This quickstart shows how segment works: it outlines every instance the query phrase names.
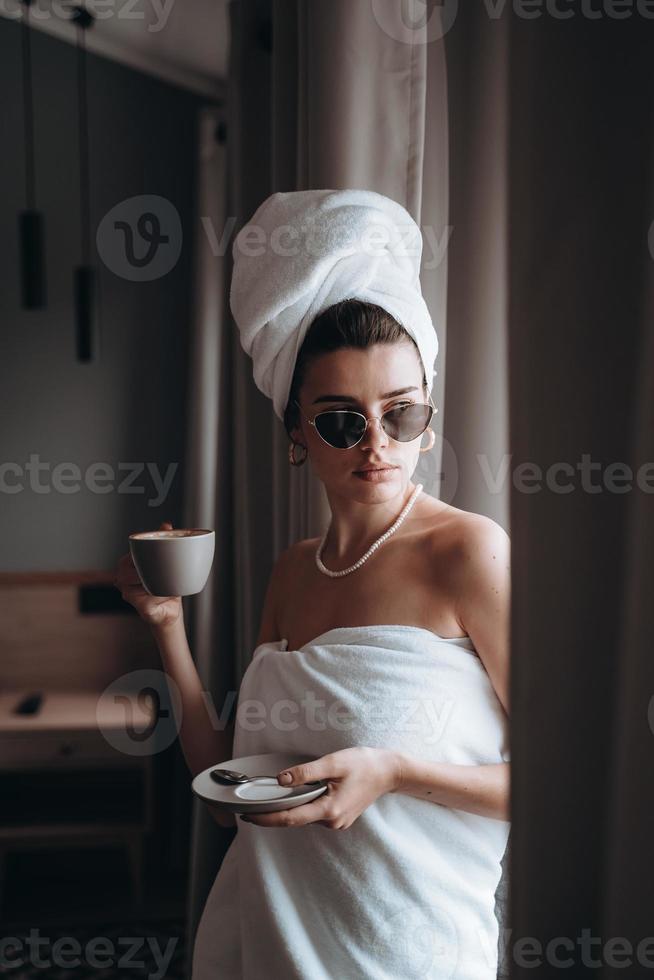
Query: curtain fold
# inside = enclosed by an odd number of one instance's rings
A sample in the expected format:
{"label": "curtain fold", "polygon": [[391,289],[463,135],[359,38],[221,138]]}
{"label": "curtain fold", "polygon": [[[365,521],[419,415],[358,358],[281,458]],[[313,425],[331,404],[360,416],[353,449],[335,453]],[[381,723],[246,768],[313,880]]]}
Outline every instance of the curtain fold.
{"label": "curtain fold", "polygon": [[[443,406],[443,443],[440,470],[431,484],[432,494],[464,510],[489,516],[511,533],[509,514],[510,488],[506,462],[510,458],[508,404],[508,320],[507,297],[508,254],[507,225],[508,198],[507,159],[508,119],[508,14],[490,22],[481,4],[461,6],[454,22],[444,36],[446,83],[430,78],[424,185],[425,203],[443,188],[432,176],[444,163],[438,153],[444,127],[433,125],[435,114],[430,101],[446,88],[447,93],[449,197],[446,222],[438,229],[438,252],[445,256],[435,275],[423,272],[423,286],[432,310],[434,302],[446,302],[447,327],[441,365],[447,370],[438,373],[438,404]],[[510,934],[509,878],[512,838],[510,834],[496,895],[496,914],[499,924],[498,977],[508,976],[506,936]],[[430,73],[443,58],[435,56],[444,45],[433,42],[429,46]],[[439,207],[431,205],[426,213],[437,216]]]}
{"label": "curtain fold", "polygon": [[445,438],[442,498],[465,510],[487,515],[510,532],[509,515],[510,484],[507,464],[509,449],[507,280],[508,270],[507,222],[508,28],[510,13],[490,20],[482,4],[467,4],[459,9],[456,20],[445,36],[448,69],[450,160],[450,234],[448,246],[447,367],[444,398],[444,428]]}
{"label": "curtain fold", "polygon": [[[541,945],[541,957],[513,964],[512,978],[558,974],[555,955],[577,976],[645,976],[652,967],[650,938],[649,964],[637,959],[637,943],[651,935],[653,901],[651,812],[654,801],[654,719],[648,709],[654,682],[652,650],[654,509],[652,505],[653,413],[653,258],[650,233],[653,212],[654,64],[651,55],[654,24],[635,15],[629,19],[510,20],[510,268],[509,285],[511,442],[514,474],[521,463],[529,462],[531,478],[511,490],[513,584],[512,621],[512,820],[511,908],[514,944],[528,935]],[[608,947],[623,936],[632,950],[614,956]],[[649,464],[649,489],[638,485],[638,469]],[[585,934],[596,938],[584,962],[581,945]],[[546,944],[554,938],[559,944],[547,954]]]}
{"label": "curtain fold", "polygon": [[[184,616],[191,650],[205,690],[211,694],[218,714],[234,681],[231,661],[233,586],[231,571],[233,544],[231,513],[233,506],[230,481],[223,478],[225,460],[232,456],[231,369],[231,338],[225,327],[226,262],[221,240],[229,220],[226,205],[227,158],[224,109],[210,108],[201,111],[198,120],[198,151],[196,213],[194,233],[194,303],[190,348],[183,522],[184,526],[214,527],[216,534],[216,554],[209,578],[203,592],[184,599]],[[221,831],[203,806],[194,798],[192,804],[189,884],[187,922],[196,923],[202,910],[209,869],[219,862],[229,842],[229,831]],[[184,761],[184,770],[176,779],[176,790],[189,793],[190,775]],[[191,951],[187,949],[187,972],[190,977]]]}
{"label": "curtain fold", "polygon": [[[654,760],[654,658],[651,653],[654,633],[654,505],[652,501],[654,490],[654,314],[654,236],[652,223],[649,229],[649,249],[643,263],[642,304],[638,322],[639,349],[634,371],[635,388],[633,442],[633,458],[636,467],[649,463],[649,493],[635,493],[629,504],[624,547],[624,577],[618,612],[620,616],[620,640],[617,651],[620,667],[615,696],[614,742],[608,762],[611,784],[604,853],[606,882],[602,915],[605,936],[626,936],[635,950],[644,937],[651,936],[654,892],[649,875],[643,876],[643,868],[653,867],[654,849],[651,838],[651,814],[654,803],[654,792],[651,776]],[[652,181],[647,216],[654,215],[654,185]],[[605,977],[615,977],[619,969],[615,965],[605,970]],[[650,159],[654,165],[654,140],[650,140]],[[651,956],[645,962],[650,969],[654,963]]]}

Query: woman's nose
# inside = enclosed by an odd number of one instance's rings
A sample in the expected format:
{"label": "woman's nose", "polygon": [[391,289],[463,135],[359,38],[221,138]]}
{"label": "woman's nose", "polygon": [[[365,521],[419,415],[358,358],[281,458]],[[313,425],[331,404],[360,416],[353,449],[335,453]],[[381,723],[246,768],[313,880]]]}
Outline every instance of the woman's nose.
{"label": "woman's nose", "polygon": [[365,432],[361,441],[362,444],[379,445],[387,446],[389,437],[383,428],[380,418],[370,417]]}

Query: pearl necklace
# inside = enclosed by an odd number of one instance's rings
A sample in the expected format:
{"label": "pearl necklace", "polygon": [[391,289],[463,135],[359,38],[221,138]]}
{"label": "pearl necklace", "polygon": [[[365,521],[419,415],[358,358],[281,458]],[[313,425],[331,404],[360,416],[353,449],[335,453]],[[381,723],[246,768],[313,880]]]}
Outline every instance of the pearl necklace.
{"label": "pearl necklace", "polygon": [[344,570],[334,571],[327,569],[321,559],[322,553],[331,524],[327,528],[322,537],[315,555],[316,564],[319,570],[330,577],[340,577],[349,574],[361,566],[387,538],[391,536],[400,526],[413,506],[419,494],[423,488],[423,484],[418,484],[415,489],[410,499],[392,526],[374,542],[362,557],[352,565]]}

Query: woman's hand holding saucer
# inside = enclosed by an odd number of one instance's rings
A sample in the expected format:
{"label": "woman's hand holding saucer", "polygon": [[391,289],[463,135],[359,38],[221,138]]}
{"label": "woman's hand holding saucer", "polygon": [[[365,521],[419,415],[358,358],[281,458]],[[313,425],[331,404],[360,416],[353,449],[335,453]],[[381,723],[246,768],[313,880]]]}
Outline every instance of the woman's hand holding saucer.
{"label": "woman's hand holding saucer", "polygon": [[245,822],[264,827],[299,827],[314,823],[340,830],[349,828],[365,809],[387,792],[395,792],[400,785],[401,773],[398,755],[393,750],[377,747],[357,746],[334,752],[308,763],[292,767],[283,772],[291,774],[292,780],[284,779],[281,773],[277,777],[280,785],[299,785],[318,780],[327,780],[329,790],[313,801],[290,809],[267,813],[256,813],[238,816]]}

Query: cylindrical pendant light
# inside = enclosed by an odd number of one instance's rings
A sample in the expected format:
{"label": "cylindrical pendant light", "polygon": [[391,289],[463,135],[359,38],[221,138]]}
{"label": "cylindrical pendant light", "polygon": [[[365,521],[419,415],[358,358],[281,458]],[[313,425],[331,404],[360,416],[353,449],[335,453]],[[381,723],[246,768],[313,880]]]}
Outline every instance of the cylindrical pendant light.
{"label": "cylindrical pendant light", "polygon": [[96,270],[91,263],[90,256],[91,231],[90,226],[90,186],[88,118],[85,32],[94,22],[93,16],[83,7],[75,7],[72,19],[77,26],[78,127],[79,137],[80,217],[81,249],[81,264],[74,269],[74,298],[77,358],[81,361],[92,361],[97,350],[98,332],[96,306]]}
{"label": "cylindrical pendant light", "polygon": [[25,189],[26,209],[19,213],[19,232],[22,306],[27,309],[42,309],[46,303],[46,285],[44,251],[44,222],[42,213],[35,209],[36,191],[33,89],[31,50],[31,30],[29,20],[29,10],[32,0],[22,0],[23,12],[21,25],[25,147]]}

